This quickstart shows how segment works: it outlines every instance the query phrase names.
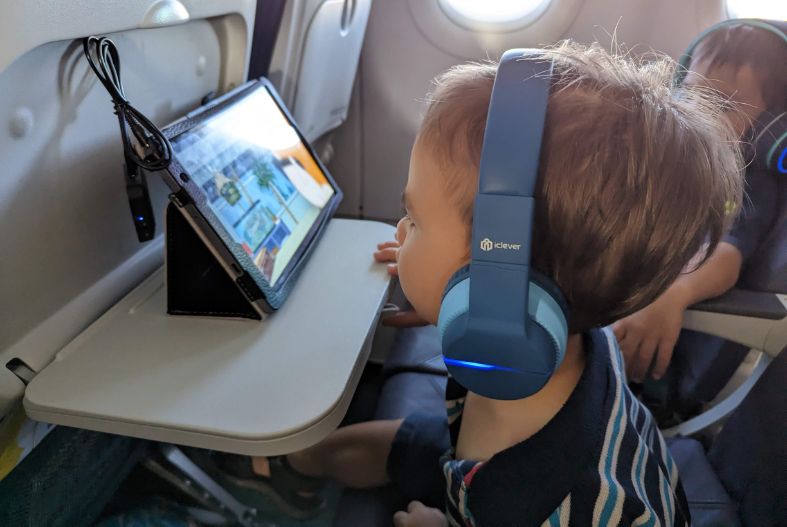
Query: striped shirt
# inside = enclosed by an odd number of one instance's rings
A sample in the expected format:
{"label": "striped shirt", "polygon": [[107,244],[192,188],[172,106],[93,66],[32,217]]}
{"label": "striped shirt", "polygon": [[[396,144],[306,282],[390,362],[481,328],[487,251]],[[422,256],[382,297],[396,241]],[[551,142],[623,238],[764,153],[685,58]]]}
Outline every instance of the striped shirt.
{"label": "striped shirt", "polygon": [[[611,330],[592,330],[584,336],[586,366],[576,387],[560,411],[538,432],[526,440],[498,453],[485,462],[454,459],[452,449],[441,460],[447,484],[446,516],[452,526],[499,527],[533,525],[555,526],[618,525],[658,526],[689,525],[688,507],[675,465],[650,413],[633,396],[626,384],[619,347]],[[459,431],[466,390],[449,378],[446,397],[451,443],[455,446]]]}

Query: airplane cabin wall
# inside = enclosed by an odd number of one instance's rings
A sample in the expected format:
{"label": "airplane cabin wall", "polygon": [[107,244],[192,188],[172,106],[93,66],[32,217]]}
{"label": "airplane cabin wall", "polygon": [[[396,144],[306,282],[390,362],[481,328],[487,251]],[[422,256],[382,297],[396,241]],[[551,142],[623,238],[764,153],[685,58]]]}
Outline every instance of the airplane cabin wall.
{"label": "airplane cabin wall", "polygon": [[480,33],[461,28],[447,17],[435,0],[377,0],[373,5],[348,120],[333,138],[336,156],[329,167],[345,192],[346,198],[339,211],[347,215],[393,220],[401,215],[399,197],[406,183],[409,155],[424,108],[423,101],[433,77],[450,66],[466,61],[496,58],[506,49],[553,43],[566,37],[583,42],[598,41],[609,47],[613,31],[618,43],[640,52],[655,50],[677,57],[701,30],[727,17],[725,0],[637,0],[553,0],[543,15],[533,24],[521,30],[505,33]]}

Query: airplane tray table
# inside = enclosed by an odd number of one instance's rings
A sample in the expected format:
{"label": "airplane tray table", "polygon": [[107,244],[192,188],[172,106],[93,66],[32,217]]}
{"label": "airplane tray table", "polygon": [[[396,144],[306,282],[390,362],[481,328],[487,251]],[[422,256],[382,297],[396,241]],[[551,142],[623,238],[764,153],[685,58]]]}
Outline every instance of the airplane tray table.
{"label": "airplane tray table", "polygon": [[48,366],[36,376],[26,389],[24,404],[28,415],[36,420],[147,439],[251,455],[274,455],[294,451],[315,443],[337,427],[347,409],[365,363],[382,306],[386,302],[390,281],[384,265],[376,264],[371,256],[377,242],[393,239],[394,227],[378,222],[333,219],[283,307],[264,322],[166,315],[165,305],[164,269],[159,269],[64,348]]}

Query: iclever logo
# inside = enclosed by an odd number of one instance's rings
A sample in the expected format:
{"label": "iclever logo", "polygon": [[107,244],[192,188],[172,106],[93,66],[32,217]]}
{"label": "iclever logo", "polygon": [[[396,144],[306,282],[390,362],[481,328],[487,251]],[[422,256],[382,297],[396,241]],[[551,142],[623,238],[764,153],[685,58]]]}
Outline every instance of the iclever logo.
{"label": "iclever logo", "polygon": [[480,247],[482,251],[488,252],[494,249],[515,250],[521,250],[521,244],[512,244],[501,242],[494,242],[488,238],[484,238],[480,243]]}

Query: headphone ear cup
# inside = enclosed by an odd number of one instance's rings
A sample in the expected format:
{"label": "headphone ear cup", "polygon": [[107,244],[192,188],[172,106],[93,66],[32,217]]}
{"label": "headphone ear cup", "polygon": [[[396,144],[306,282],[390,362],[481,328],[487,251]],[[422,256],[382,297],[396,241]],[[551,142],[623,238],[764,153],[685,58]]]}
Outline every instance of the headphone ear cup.
{"label": "headphone ear cup", "polygon": [[461,268],[456,272],[450,278],[444,291],[437,325],[440,335],[442,341],[448,327],[469,311],[469,265]]}
{"label": "headphone ear cup", "polygon": [[[531,271],[528,301],[528,338],[515,346],[514,353],[505,363],[506,367],[498,368],[488,364],[494,355],[490,349],[471,344],[472,337],[465,336],[470,302],[470,281],[468,269],[463,268],[450,279],[443,297],[438,323],[444,357],[450,373],[469,390],[484,396],[500,399],[517,399],[529,396],[541,389],[561,363],[564,357],[568,337],[567,308],[563,297],[556,285],[539,273]],[[531,375],[537,371],[543,371],[542,375]],[[498,371],[488,371],[493,367]]]}
{"label": "headphone ear cup", "polygon": [[776,174],[786,174],[785,157],[787,157],[787,112],[778,113],[774,111],[766,110],[760,118],[752,127],[752,151],[753,155],[752,166],[756,169],[764,170]]}

